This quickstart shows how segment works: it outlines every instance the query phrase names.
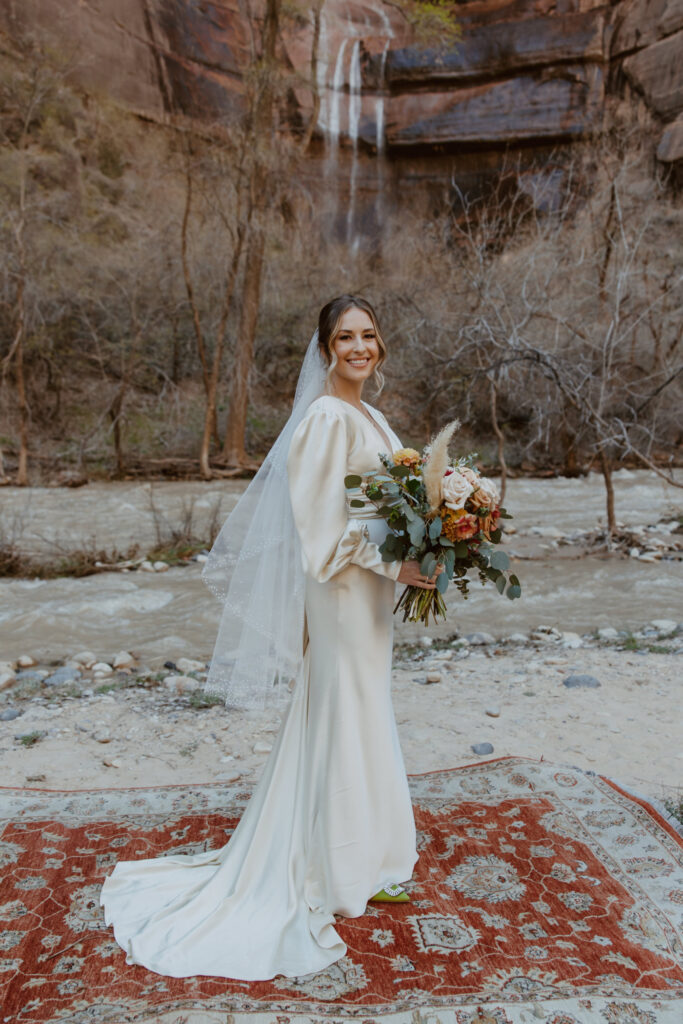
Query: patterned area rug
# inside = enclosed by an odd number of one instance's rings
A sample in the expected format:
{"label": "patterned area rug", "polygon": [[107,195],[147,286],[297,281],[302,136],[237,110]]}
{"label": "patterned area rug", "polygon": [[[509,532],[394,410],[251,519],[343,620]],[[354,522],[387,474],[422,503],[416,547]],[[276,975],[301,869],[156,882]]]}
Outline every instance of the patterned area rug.
{"label": "patterned area rug", "polygon": [[369,905],[365,916],[337,923],[348,950],[345,957],[320,974],[247,983],[202,977],[174,980],[125,963],[124,954],[103,922],[98,888],[116,860],[202,850],[225,844],[250,794],[238,785],[219,784],[68,792],[0,788],[2,810],[0,924],[4,994],[0,1021],[21,1024],[118,1024],[143,1021],[158,1024],[295,1024],[357,1021],[367,1024],[676,1024],[683,1022],[683,838],[651,805],[595,773],[519,758],[505,758],[463,768],[410,777],[420,851],[408,905]]}

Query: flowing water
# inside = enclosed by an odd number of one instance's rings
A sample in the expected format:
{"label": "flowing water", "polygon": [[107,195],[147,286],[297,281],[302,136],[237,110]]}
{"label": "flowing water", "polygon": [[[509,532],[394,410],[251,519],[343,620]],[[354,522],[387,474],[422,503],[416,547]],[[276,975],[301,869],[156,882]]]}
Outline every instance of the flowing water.
{"label": "flowing water", "polygon": [[[683,619],[683,574],[681,562],[669,559],[650,564],[620,554],[584,554],[580,546],[553,547],[552,527],[564,533],[595,527],[604,513],[604,490],[599,475],[579,479],[512,479],[506,498],[517,531],[505,544],[523,587],[522,598],[512,602],[474,581],[468,601],[449,589],[449,618],[445,624],[428,629],[431,636],[484,630],[498,637],[542,624],[581,633],[604,625],[635,628],[655,618]],[[175,658],[184,654],[210,656],[222,609],[200,579],[200,563],[161,572],[105,572],[91,577],[0,581],[0,661],[30,652],[38,657],[63,657],[86,647],[103,656],[123,648],[141,653],[145,658]],[[108,552],[138,543],[142,555],[156,543],[155,517],[163,531],[178,524],[191,505],[196,536],[205,536],[215,509],[221,524],[246,485],[246,481],[181,482],[95,482],[81,488],[5,488],[0,491],[0,528],[5,539],[13,534],[22,552],[51,557],[91,545]],[[670,516],[683,504],[681,493],[650,472],[619,471],[615,476],[617,518],[630,525],[649,524]],[[424,635],[424,627],[402,623],[396,618],[396,640]],[[536,536],[528,531],[540,527],[546,535]]]}

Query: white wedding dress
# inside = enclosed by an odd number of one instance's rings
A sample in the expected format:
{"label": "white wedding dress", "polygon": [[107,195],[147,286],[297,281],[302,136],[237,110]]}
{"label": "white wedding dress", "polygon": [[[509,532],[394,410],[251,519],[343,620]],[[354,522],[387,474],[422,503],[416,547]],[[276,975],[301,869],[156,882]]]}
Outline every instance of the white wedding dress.
{"label": "white wedding dress", "polygon": [[157,973],[177,977],[204,975],[262,981],[280,974],[292,977],[322,970],[344,955],[347,947],[335,929],[335,914],[353,918],[364,913],[368,899],[386,885],[409,880],[417,860],[415,824],[390,694],[395,583],[401,563],[383,563],[377,548],[388,528],[369,503],[362,509],[351,508],[343,477],[380,468],[378,452],[388,450],[382,431],[394,450],[402,445],[381,412],[366,404],[375,424],[350,403],[325,394],[311,403],[291,439],[287,467],[293,514],[302,545],[306,584],[303,675],[298,680],[262,774],[236,829],[223,847],[206,852],[118,862],[102,886],[100,903],[129,964],[140,964]]}

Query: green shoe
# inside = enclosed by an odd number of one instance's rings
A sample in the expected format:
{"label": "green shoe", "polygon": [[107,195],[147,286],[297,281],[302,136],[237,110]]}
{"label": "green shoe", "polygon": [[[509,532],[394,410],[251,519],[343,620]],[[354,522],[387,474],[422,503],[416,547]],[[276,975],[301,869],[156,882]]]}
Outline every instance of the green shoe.
{"label": "green shoe", "polygon": [[402,886],[398,885],[389,885],[382,889],[371,898],[368,902],[406,902],[410,901],[410,896]]}

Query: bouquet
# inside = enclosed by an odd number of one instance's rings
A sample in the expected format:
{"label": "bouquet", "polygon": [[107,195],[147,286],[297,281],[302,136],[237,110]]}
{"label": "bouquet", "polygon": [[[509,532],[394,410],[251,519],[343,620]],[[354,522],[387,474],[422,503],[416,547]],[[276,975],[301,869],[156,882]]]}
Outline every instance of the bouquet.
{"label": "bouquet", "polygon": [[[391,455],[379,454],[383,468],[361,476],[352,474],[345,477],[346,488],[361,490],[392,528],[379,548],[384,561],[419,560],[422,575],[431,577],[440,563],[445,569],[437,576],[435,590],[409,585],[405,587],[393,611],[403,610],[403,621],[422,621],[426,626],[432,613],[435,622],[446,615],[444,594],[452,581],[466,599],[468,595],[468,571],[475,568],[482,583],[490,581],[511,600],[521,595],[521,586],[516,575],[509,571],[509,559],[505,552],[496,549],[502,534],[500,520],[513,518],[501,505],[497,488],[492,481],[482,476],[473,466],[476,452],[450,461],[448,451],[449,439],[460,424],[455,420],[442,429],[422,453],[409,447],[397,450]],[[353,497],[349,505],[364,508],[365,502]]]}

